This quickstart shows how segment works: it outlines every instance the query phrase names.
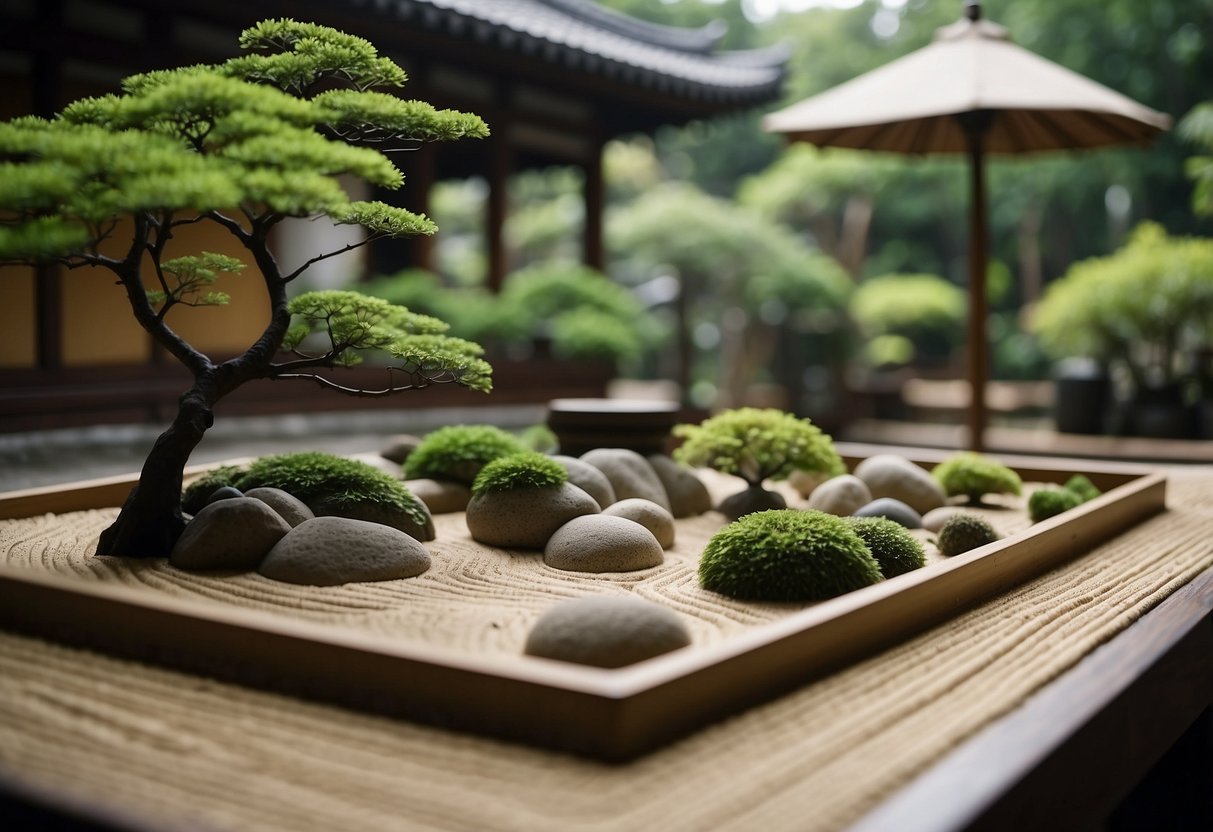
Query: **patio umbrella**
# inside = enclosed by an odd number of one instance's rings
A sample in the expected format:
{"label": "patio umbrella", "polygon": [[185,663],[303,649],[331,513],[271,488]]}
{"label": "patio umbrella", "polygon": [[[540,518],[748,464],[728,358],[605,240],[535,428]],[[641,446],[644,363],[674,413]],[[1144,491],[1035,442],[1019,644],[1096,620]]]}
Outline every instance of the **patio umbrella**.
{"label": "patio umbrella", "polygon": [[984,162],[987,153],[1009,154],[1142,143],[1170,126],[1170,118],[1011,43],[1004,27],[982,19],[979,2],[968,0],[963,19],[937,31],[932,44],[859,77],[765,117],[763,129],[816,145],[885,151],[908,154],[966,153],[970,163],[969,303],[967,337],[967,375],[971,390],[968,424],[970,448],[981,451],[986,418],[985,389],[988,373],[988,348],[986,334],[986,203]]}

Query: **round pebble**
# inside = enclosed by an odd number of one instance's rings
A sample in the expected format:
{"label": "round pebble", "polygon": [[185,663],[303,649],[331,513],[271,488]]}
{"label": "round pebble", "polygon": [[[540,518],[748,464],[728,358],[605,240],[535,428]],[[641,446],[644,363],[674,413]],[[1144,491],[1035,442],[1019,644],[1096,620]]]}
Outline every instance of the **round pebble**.
{"label": "round pebble", "polygon": [[623,517],[600,514],[575,517],[554,532],[544,548],[544,561],[548,566],[566,571],[596,573],[637,571],[661,565],[664,560],[663,550],[656,537],[644,526]]}
{"label": "round pebble", "polygon": [[724,498],[716,509],[732,522],[746,515],[761,511],[785,509],[787,506],[785,498],[777,492],[767,490],[759,486],[751,486],[742,491]]}
{"label": "round pebble", "polygon": [[855,517],[885,517],[896,522],[909,529],[922,528],[922,516],[911,507],[903,502],[890,498],[885,497],[876,499],[854,512]]}
{"label": "round pebble", "polygon": [[689,632],[678,615],[664,607],[642,599],[622,596],[593,596],[563,602],[549,609],[536,623],[528,636],[524,650],[527,655],[606,668],[623,667],[688,646],[692,642]]}
{"label": "round pebble", "polygon": [[621,448],[599,448],[584,453],[580,459],[602,471],[610,482],[617,500],[637,497],[650,500],[670,511],[669,497],[659,477],[646,458],[633,450]]}
{"label": "round pebble", "polygon": [[315,515],[302,501],[282,489],[270,487],[257,487],[249,490],[245,496],[262,501],[275,511],[293,528],[308,519],[312,519]]}
{"label": "round pebble", "polygon": [[430,557],[424,546],[413,537],[397,529],[380,524],[342,517],[328,516],[308,520],[293,529],[274,545],[257,569],[265,577],[294,584],[324,586],[407,578],[424,573],[430,567]]}
{"label": "round pebble", "polygon": [[668,497],[672,516],[676,518],[681,518],[700,515],[712,509],[712,498],[706,486],[693,469],[664,454],[656,454],[645,457],[662,483]]}
{"label": "round pebble", "polygon": [[170,553],[169,562],[178,568],[196,570],[224,569],[229,570],[250,570],[255,568],[273,547],[291,530],[291,526],[272,508],[259,499],[243,497],[223,499],[205,505],[186,526]]}
{"label": "round pebble", "polygon": [[440,514],[453,513],[466,510],[471,497],[470,488],[465,484],[459,482],[419,478],[405,481],[405,485],[412,494],[423,502],[432,514]]}
{"label": "round pebble", "polygon": [[920,514],[946,504],[946,496],[942,488],[930,473],[901,456],[893,454],[878,454],[862,461],[854,468],[854,475],[863,480],[874,498],[889,497],[903,502]]}
{"label": "round pebble", "polygon": [[652,533],[664,550],[674,546],[676,525],[672,514],[654,502],[637,498],[630,498],[614,503],[602,511],[604,515],[621,517],[640,524]]}
{"label": "round pebble", "polygon": [[929,531],[937,533],[948,520],[957,514],[966,512],[964,508],[959,506],[943,506],[932,510],[923,515],[922,520],[922,524],[923,528]]}
{"label": "round pebble", "polygon": [[552,455],[552,459],[560,463],[565,469],[569,477],[568,481],[577,486],[594,498],[600,508],[605,508],[616,501],[616,496],[610,481],[602,471],[592,465],[577,458],[564,455]]}
{"label": "round pebble", "polygon": [[834,477],[820,484],[809,496],[807,507],[838,516],[850,516],[873,500],[873,496],[864,481],[853,475],[848,474]]}
{"label": "round pebble", "polygon": [[574,518],[599,513],[599,505],[589,494],[571,483],[564,483],[559,486],[548,488],[526,488],[484,492],[473,496],[468,504],[465,519],[472,538],[483,544],[505,548],[543,549],[555,531]]}

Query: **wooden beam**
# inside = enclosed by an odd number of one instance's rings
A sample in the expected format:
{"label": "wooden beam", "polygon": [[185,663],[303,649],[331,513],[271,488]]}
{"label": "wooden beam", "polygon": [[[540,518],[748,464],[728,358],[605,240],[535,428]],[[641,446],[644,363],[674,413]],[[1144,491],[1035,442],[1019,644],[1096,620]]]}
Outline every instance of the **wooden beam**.
{"label": "wooden beam", "polygon": [[604,272],[606,264],[603,226],[605,191],[603,171],[603,142],[596,138],[590,160],[583,165],[584,177],[583,193],[585,204],[583,242],[583,253],[585,265]]}
{"label": "wooden beam", "polygon": [[509,121],[500,121],[493,129],[489,178],[489,189],[485,232],[486,240],[488,272],[486,282],[490,291],[496,292],[501,289],[508,270],[508,255],[504,235],[504,227],[508,214],[508,185],[514,162],[513,153],[509,140]]}

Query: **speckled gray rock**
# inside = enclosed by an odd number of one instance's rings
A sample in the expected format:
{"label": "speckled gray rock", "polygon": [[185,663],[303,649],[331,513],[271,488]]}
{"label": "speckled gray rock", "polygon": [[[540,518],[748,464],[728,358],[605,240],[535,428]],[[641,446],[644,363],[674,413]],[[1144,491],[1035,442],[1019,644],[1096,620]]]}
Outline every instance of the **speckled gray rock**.
{"label": "speckled gray rock", "polygon": [[661,481],[649,462],[637,452],[628,449],[614,448],[598,448],[585,453],[579,458],[603,472],[611,483],[617,500],[636,497],[649,500],[670,510],[669,498]]}
{"label": "speckled gray rock", "polygon": [[928,472],[903,457],[892,454],[880,454],[868,458],[859,463],[854,470],[854,474],[865,482],[874,498],[889,497],[905,503],[921,514],[946,503],[946,497],[941,486]]}
{"label": "speckled gray rock", "polygon": [[631,498],[613,503],[602,511],[604,515],[623,517],[641,525],[651,532],[664,550],[674,546],[676,528],[675,519],[671,513],[655,503],[638,498]]}
{"label": "speckled gray rock", "polygon": [[207,504],[227,499],[239,498],[245,496],[243,492],[232,486],[221,486],[213,491],[207,498]]}
{"label": "speckled gray rock", "polygon": [[743,516],[760,511],[783,509],[788,507],[785,498],[777,492],[767,490],[759,486],[751,486],[737,493],[724,498],[716,509],[732,522]]}
{"label": "speckled gray rock", "polygon": [[413,495],[425,503],[431,514],[440,514],[457,512],[465,510],[471,497],[470,487],[462,483],[423,478],[404,481],[405,485]]}
{"label": "speckled gray rock", "polygon": [[322,499],[308,505],[317,517],[334,516],[360,520],[385,525],[406,533],[419,541],[427,541],[434,540],[436,535],[432,517],[424,502],[417,501],[424,516],[423,522],[419,522],[403,509],[387,504],[370,502],[337,504]]}
{"label": "speckled gray rock", "polygon": [[643,599],[621,596],[592,596],[562,602],[545,612],[528,635],[524,650],[528,655],[607,668],[622,667],[679,649],[692,643],[690,634],[681,619],[671,610]]}
{"label": "speckled gray rock", "polygon": [[421,441],[420,437],[408,434],[400,434],[388,438],[384,443],[379,452],[380,456],[392,462],[402,465],[411,453]]}
{"label": "speckled gray rock", "polygon": [[590,464],[574,457],[563,455],[552,455],[552,459],[560,463],[568,473],[570,482],[588,493],[598,504],[600,508],[605,508],[616,501],[616,496],[610,481],[602,471]]}
{"label": "speckled gray rock", "polygon": [[568,571],[597,573],[634,571],[662,565],[664,559],[663,550],[656,537],[646,527],[623,517],[601,514],[595,514],[574,518],[556,530],[544,548],[544,562],[551,567]]}
{"label": "speckled gray rock", "polygon": [[922,520],[922,525],[924,529],[933,532],[938,532],[949,519],[957,514],[965,513],[965,508],[958,506],[944,506],[932,510],[923,515]]}
{"label": "speckled gray rock", "polygon": [[276,511],[292,527],[297,526],[305,520],[312,519],[315,515],[304,503],[284,490],[271,487],[257,487],[249,490],[244,496],[260,500]]}
{"label": "speckled gray rock", "polygon": [[466,523],[473,539],[483,544],[507,548],[543,549],[555,531],[574,518],[599,512],[598,504],[590,495],[576,486],[566,482],[557,487],[547,488],[525,488],[474,494],[466,510]]}
{"label": "speckled gray rock", "polygon": [[838,516],[848,516],[872,501],[874,497],[865,483],[856,476],[847,474],[834,477],[818,485],[809,496],[807,508],[818,510]]}
{"label": "speckled gray rock", "polygon": [[266,577],[295,584],[329,586],[357,582],[380,581],[413,577],[423,573],[430,567],[430,557],[424,546],[413,537],[399,530],[380,524],[342,517],[326,516],[308,520],[293,529],[274,546],[260,564],[258,571]]}
{"label": "speckled gray rock", "polygon": [[663,454],[656,454],[645,457],[662,483],[669,499],[671,514],[676,518],[690,517],[702,514],[712,509],[712,500],[706,486],[693,469]]}
{"label": "speckled gray rock", "polygon": [[854,517],[883,517],[892,520],[909,529],[922,528],[922,518],[920,514],[904,502],[886,497],[876,499],[854,512]]}
{"label": "speckled gray rock", "polygon": [[204,506],[187,525],[169,555],[169,563],[183,569],[203,570],[207,569],[250,570],[255,568],[273,547],[291,530],[291,526],[274,510],[263,501],[246,497],[219,500]]}

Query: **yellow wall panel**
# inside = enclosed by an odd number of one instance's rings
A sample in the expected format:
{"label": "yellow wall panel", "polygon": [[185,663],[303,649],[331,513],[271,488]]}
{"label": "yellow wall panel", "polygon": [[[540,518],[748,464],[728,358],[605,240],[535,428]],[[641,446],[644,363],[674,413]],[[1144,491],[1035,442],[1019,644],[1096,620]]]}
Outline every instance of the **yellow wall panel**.
{"label": "yellow wall panel", "polygon": [[35,294],[35,273],[32,267],[11,267],[0,267],[0,367],[11,368],[33,367],[36,363]]}
{"label": "yellow wall panel", "polygon": [[133,317],[124,289],[117,284],[113,273],[101,268],[81,268],[73,270],[64,270],[62,277],[62,337],[63,363],[68,366],[106,365],[145,362],[150,358],[149,338]]}

